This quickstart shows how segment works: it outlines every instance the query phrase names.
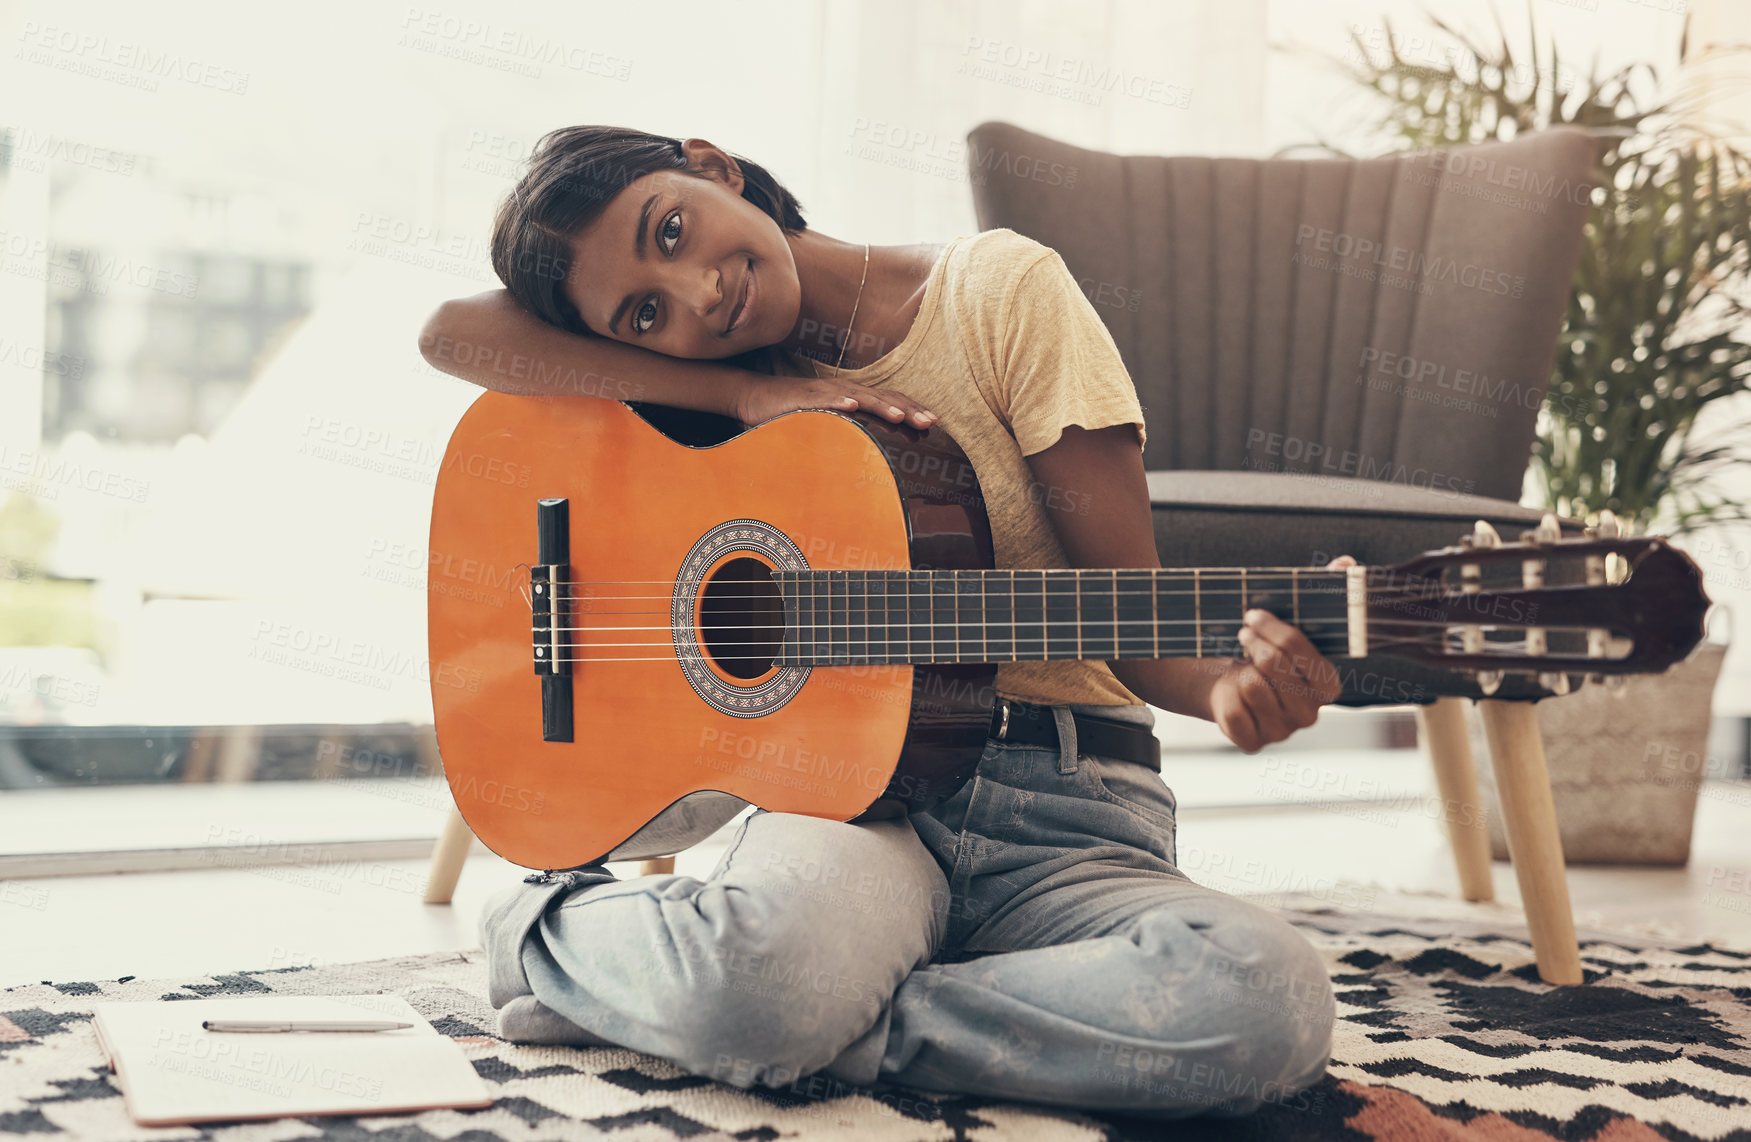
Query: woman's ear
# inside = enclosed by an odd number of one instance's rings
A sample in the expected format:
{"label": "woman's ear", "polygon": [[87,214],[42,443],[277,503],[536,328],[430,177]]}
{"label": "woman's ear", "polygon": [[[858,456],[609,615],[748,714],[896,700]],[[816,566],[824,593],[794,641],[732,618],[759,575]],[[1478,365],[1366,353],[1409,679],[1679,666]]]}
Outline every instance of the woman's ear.
{"label": "woman's ear", "polygon": [[688,138],[681,143],[688,171],[723,182],[730,190],[739,195],[743,187],[743,176],[738,163],[727,153],[706,140],[698,138]]}

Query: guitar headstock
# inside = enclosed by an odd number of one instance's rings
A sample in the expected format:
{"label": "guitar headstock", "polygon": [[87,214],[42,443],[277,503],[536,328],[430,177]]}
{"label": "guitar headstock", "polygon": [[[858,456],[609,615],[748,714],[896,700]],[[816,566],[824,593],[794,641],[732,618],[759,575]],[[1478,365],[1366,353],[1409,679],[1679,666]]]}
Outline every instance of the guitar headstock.
{"label": "guitar headstock", "polygon": [[1575,538],[1563,538],[1552,514],[1519,542],[1504,543],[1485,520],[1456,546],[1435,550],[1391,567],[1367,569],[1366,606],[1369,652],[1404,657],[1446,670],[1474,671],[1485,694],[1494,692],[1506,671],[1533,675],[1545,689],[1566,694],[1571,673],[1614,682],[1629,674],[1657,673],[1684,659],[1704,637],[1708,600],[1697,564],[1660,537],[1621,535],[1607,512],[1600,525]]}

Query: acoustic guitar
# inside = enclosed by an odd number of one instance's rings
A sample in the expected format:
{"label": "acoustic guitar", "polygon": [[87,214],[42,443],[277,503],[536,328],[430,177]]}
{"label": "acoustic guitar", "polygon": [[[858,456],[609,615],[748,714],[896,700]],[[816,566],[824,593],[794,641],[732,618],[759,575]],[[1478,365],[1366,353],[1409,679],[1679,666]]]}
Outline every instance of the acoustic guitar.
{"label": "acoustic guitar", "polygon": [[429,655],[437,740],[448,783],[465,820],[488,847],[517,865],[550,870],[596,863],[688,793],[715,789],[767,809],[853,822],[904,813],[948,797],[972,775],[990,728],[997,663],[1022,660],[1237,657],[1240,615],[1256,605],[1299,627],[1322,654],[1338,659],[1384,654],[1476,677],[1488,691],[1510,670],[1537,675],[1559,692],[1574,678],[1662,671],[1701,641],[1707,601],[1696,564],[1658,537],[1558,536],[1553,518],[1518,542],[1502,543],[1483,525],[1463,542],[1387,568],[999,569],[974,468],[943,430],[896,426],[868,413],[793,412],[756,426],[706,434],[659,424],[659,410],[596,397],[535,398],[488,392],[478,398],[453,430],[436,483],[430,534]]}

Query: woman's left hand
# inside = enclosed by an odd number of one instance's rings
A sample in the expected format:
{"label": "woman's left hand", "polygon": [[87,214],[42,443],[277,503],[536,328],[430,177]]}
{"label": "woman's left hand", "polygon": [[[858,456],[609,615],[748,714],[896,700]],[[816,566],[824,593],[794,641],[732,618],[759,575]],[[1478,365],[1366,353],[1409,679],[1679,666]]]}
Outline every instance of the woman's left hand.
{"label": "woman's left hand", "polygon": [[[1260,608],[1246,611],[1238,637],[1247,660],[1234,662],[1215,682],[1209,694],[1210,716],[1227,737],[1248,754],[1315,723],[1319,707],[1334,700],[1343,689],[1336,666],[1314,648],[1303,632]],[[1356,565],[1354,558],[1344,554],[1329,562],[1326,569],[1340,569]]]}

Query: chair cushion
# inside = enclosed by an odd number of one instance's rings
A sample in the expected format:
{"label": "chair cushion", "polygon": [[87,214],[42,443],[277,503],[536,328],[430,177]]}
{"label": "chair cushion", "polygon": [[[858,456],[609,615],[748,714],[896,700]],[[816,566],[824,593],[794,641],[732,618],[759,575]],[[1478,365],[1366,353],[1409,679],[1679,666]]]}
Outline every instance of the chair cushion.
{"label": "chair cushion", "polygon": [[[1164,566],[1319,566],[1336,555],[1349,554],[1365,564],[1398,563],[1427,550],[1454,545],[1480,519],[1487,519],[1507,542],[1519,540],[1521,531],[1536,527],[1544,512],[1507,501],[1448,490],[1347,477],[1291,473],[1177,470],[1147,472],[1158,551]],[[1579,535],[1582,522],[1560,519],[1565,535]]]}

